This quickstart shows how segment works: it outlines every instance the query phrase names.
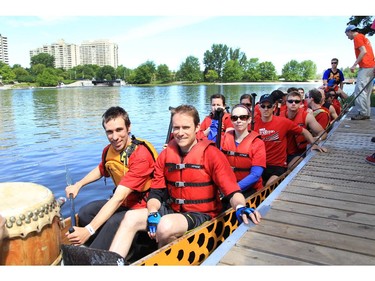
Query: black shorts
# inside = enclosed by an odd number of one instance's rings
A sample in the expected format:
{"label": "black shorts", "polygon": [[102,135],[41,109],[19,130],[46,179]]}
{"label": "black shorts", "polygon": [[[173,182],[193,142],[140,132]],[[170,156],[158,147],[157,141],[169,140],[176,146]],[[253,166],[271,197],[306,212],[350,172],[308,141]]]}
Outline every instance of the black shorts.
{"label": "black shorts", "polygon": [[[187,231],[191,230],[201,225],[205,222],[211,220],[211,216],[208,215],[204,213],[196,212],[186,212],[184,213],[179,213],[182,215],[186,218],[188,223],[188,227]],[[168,205],[164,203],[163,202],[158,212],[159,212],[161,216],[175,213],[172,208]]]}
{"label": "black shorts", "polygon": [[287,169],[286,167],[276,166],[271,166],[267,165],[266,170],[265,168],[262,175],[262,179],[265,184],[269,179],[270,177],[274,175],[276,176],[280,176],[287,171]]}
{"label": "black shorts", "polygon": [[299,153],[301,154],[292,154],[287,156],[287,161],[288,165],[295,157],[300,157],[304,158],[304,153]]}

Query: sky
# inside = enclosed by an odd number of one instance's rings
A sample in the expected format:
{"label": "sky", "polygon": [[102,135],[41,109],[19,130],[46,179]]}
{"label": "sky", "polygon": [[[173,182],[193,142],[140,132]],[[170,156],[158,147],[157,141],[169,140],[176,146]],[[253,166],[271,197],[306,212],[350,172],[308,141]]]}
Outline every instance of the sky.
{"label": "sky", "polygon": [[[19,64],[24,67],[29,67],[29,51],[33,49],[54,43],[61,39],[67,43],[80,44],[86,40],[107,39],[118,44],[119,64],[132,69],[147,61],[153,61],[156,65],[165,64],[172,70],[177,70],[189,55],[199,58],[202,71],[204,53],[211,48],[213,44],[223,44],[233,48],[239,48],[249,58],[258,58],[260,62],[272,62],[280,75],[283,66],[291,60],[303,61],[312,60],[317,66],[318,73],[330,67],[330,59],[336,56],[339,60],[339,67],[350,67],[355,60],[353,44],[346,36],[344,31],[351,14],[321,10],[320,0],[307,3],[300,1],[267,2],[263,5],[240,0],[225,1],[225,5],[220,5],[221,1],[201,1],[191,0],[187,2],[181,1],[160,1],[158,6],[154,1],[143,1],[137,4],[130,4],[125,1],[105,1],[105,6],[95,5],[96,1],[91,1],[92,5],[83,4],[76,1],[66,0],[64,6],[45,10],[36,5],[38,1],[30,1],[20,5],[18,1],[14,3],[5,3],[6,7],[0,11],[0,34],[8,38],[8,52],[10,65]],[[374,44],[375,39],[370,36],[370,41]],[[343,0],[340,5],[346,5]],[[356,10],[350,9],[349,13]],[[322,5],[327,6],[323,1]]]}

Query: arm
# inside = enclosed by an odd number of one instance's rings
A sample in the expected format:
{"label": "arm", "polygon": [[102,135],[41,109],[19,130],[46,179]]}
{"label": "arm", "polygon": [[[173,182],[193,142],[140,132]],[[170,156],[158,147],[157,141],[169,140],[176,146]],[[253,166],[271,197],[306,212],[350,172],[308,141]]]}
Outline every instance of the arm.
{"label": "arm", "polygon": [[327,134],[323,128],[317,121],[313,115],[314,114],[309,113],[306,117],[306,125],[312,132],[314,136],[317,136],[324,140],[327,136]]}
{"label": "arm", "polygon": [[[246,201],[242,193],[237,192],[231,197],[230,201],[231,207],[236,211],[236,215],[238,215],[237,212],[238,211],[249,209],[249,208],[244,207],[246,206]],[[241,223],[240,217],[246,225],[249,223],[248,219],[248,215],[252,221],[254,224],[258,224],[260,222],[261,216],[259,212],[255,210],[247,215],[246,213],[241,213],[239,214],[240,218],[239,219]]]}
{"label": "arm", "polygon": [[337,120],[338,116],[335,109],[332,105],[330,105],[329,110],[331,118],[331,122],[333,122],[336,118]]}
{"label": "arm", "polygon": [[326,149],[315,144],[316,141],[309,131],[304,128],[303,129],[302,134],[309,143],[313,145],[312,146],[311,149],[320,151],[321,152],[327,152],[327,150]]}
{"label": "arm", "polygon": [[263,172],[264,168],[260,166],[252,166],[250,170],[250,174],[244,178],[240,181],[238,183],[242,191],[245,191],[258,181],[261,176]]}
{"label": "arm", "polygon": [[[87,226],[83,227],[74,227],[75,231],[69,234],[69,232],[66,233],[67,237],[72,244],[80,245],[84,244],[90,237],[92,235],[110,218],[121,205],[123,201],[132,191],[130,188],[120,185],[118,185],[114,194],[101,209],[91,222]],[[92,229],[95,232],[91,233]]]}
{"label": "arm", "polygon": [[100,172],[99,166],[98,166],[95,168],[90,172],[83,178],[79,181],[72,185],[66,187],[65,192],[66,192],[66,196],[69,197],[70,192],[71,193],[73,194],[73,198],[75,198],[79,192],[81,188],[88,184],[93,182],[99,180],[102,176]]}
{"label": "arm", "polygon": [[355,69],[358,63],[359,64],[361,62],[364,56],[367,52],[366,47],[364,46],[360,46],[362,47],[359,47],[360,52],[352,67],[350,68],[351,72],[354,72]]}

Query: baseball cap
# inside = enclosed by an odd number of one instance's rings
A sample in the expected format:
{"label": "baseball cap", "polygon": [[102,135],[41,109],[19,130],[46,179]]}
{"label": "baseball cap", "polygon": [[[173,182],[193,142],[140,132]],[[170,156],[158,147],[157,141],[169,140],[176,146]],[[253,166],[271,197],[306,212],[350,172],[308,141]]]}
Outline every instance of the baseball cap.
{"label": "baseball cap", "polygon": [[266,95],[262,95],[259,102],[261,103],[268,102],[271,104],[274,104],[274,100],[272,95],[270,94],[264,94]]}
{"label": "baseball cap", "polygon": [[349,31],[353,31],[358,30],[358,27],[354,25],[348,25],[345,30],[345,33]]}

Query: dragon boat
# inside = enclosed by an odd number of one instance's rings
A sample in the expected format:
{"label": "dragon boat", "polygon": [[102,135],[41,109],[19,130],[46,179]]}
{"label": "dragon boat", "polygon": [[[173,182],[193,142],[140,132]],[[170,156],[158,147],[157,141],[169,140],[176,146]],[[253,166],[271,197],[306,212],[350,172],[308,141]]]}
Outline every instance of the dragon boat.
{"label": "dragon boat", "polygon": [[[69,241],[65,238],[65,234],[71,226],[71,217],[67,218],[62,221],[61,233],[62,263],[65,265],[82,265],[86,264],[97,265],[120,265],[147,266],[170,265],[199,265],[235,231],[239,224],[233,208],[229,208],[218,216],[196,228],[170,243],[158,249],[154,240],[150,240],[146,232],[139,232],[135,238],[131,249],[128,255],[125,259],[113,252],[69,245]],[[271,184],[252,194],[246,198],[246,204],[248,207],[255,208],[261,204],[276,188],[286,177],[292,170],[288,170]]]}

